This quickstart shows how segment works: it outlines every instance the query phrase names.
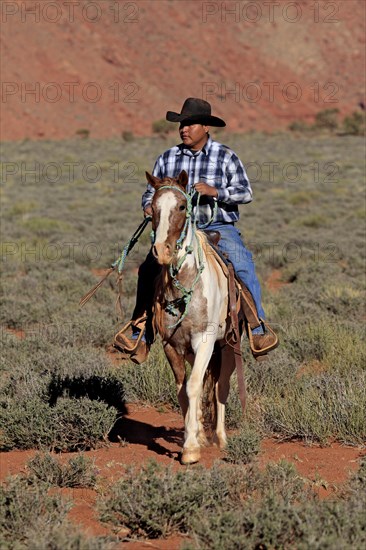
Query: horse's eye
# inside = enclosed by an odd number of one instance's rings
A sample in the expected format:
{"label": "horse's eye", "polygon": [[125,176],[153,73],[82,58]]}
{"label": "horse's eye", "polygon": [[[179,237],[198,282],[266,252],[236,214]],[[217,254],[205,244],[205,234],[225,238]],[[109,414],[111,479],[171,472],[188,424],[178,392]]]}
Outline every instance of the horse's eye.
{"label": "horse's eye", "polygon": [[180,212],[181,211],[185,210],[185,205],[181,205],[179,208]]}

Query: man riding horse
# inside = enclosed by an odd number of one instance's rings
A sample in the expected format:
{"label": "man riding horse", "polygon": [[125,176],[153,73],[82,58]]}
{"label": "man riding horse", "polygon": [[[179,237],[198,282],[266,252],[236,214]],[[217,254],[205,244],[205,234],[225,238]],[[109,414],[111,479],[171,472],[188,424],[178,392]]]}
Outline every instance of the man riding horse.
{"label": "man riding horse", "polygon": [[[162,179],[166,177],[175,178],[184,170],[188,175],[188,191],[194,188],[201,196],[196,217],[198,228],[210,221],[212,211],[210,205],[213,199],[217,201],[217,208],[208,229],[221,233],[218,248],[233,264],[237,276],[249,291],[249,300],[251,309],[255,304],[254,319],[258,320],[251,323],[251,347],[254,356],[260,356],[275,348],[278,344],[277,336],[266,327],[265,316],[261,301],[261,291],[251,253],[246,248],[235,225],[239,218],[238,204],[250,203],[252,199],[252,190],[244,166],[236,154],[228,147],[212,139],[209,133],[209,126],[222,127],[227,125],[222,119],[211,115],[211,106],[207,101],[196,98],[188,98],[184,103],[180,113],[168,111],[165,118],[171,122],[179,122],[179,132],[182,142],[168,150],[157,158],[153,171],[153,176]],[[143,363],[146,359],[153,339],[152,316],[155,282],[156,278],[162,271],[151,250],[139,270],[136,304],[132,317],[132,335],[126,336],[123,330],[118,333],[115,340],[115,346],[136,363]],[[149,182],[142,198],[142,205],[145,216],[152,216],[151,205],[155,190]]]}

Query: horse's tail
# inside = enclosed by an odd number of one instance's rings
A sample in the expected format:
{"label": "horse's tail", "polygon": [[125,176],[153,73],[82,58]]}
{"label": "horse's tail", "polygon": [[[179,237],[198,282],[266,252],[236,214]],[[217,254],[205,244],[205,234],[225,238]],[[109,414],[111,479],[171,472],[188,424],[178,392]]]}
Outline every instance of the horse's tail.
{"label": "horse's tail", "polygon": [[204,406],[204,418],[205,424],[211,436],[215,433],[217,421],[217,407],[216,384],[219,378],[221,361],[221,350],[218,344],[216,344],[213,353],[206,371],[204,385],[204,389],[203,393],[205,401]]}

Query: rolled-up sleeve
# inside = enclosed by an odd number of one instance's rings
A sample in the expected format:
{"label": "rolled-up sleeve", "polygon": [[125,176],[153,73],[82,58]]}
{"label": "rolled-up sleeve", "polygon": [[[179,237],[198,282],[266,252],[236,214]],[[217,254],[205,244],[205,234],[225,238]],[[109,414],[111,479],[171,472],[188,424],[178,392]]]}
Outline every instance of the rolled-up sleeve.
{"label": "rolled-up sleeve", "polygon": [[226,180],[226,185],[218,187],[218,200],[228,204],[242,204],[251,202],[253,198],[253,195],[250,183],[244,167],[242,163],[235,153],[232,153],[228,161],[225,172]]}

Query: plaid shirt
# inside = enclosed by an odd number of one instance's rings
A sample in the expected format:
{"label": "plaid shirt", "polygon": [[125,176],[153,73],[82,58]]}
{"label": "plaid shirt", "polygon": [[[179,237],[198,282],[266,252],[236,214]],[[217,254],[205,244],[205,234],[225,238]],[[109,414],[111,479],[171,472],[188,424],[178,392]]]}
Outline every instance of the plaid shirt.
{"label": "plaid shirt", "polygon": [[[188,173],[188,192],[195,183],[202,182],[217,188],[218,194],[218,205],[217,214],[213,222],[228,223],[236,222],[239,218],[238,204],[252,202],[252,190],[244,167],[237,155],[228,147],[213,140],[209,137],[204,147],[199,151],[193,151],[181,144],[173,147],[158,157],[154,166],[153,175],[159,178],[170,177],[177,177],[183,169]],[[211,213],[210,207],[207,203],[207,197],[202,196],[200,200],[198,223],[204,224],[210,219]],[[154,188],[148,183],[147,188],[142,197],[142,206],[144,210],[151,203],[154,192]]]}

